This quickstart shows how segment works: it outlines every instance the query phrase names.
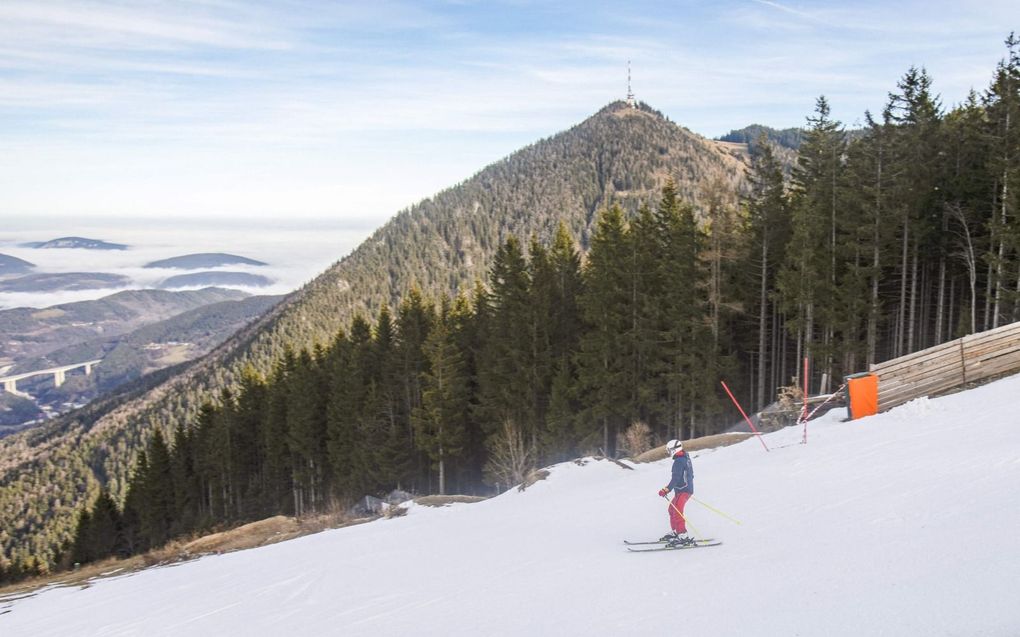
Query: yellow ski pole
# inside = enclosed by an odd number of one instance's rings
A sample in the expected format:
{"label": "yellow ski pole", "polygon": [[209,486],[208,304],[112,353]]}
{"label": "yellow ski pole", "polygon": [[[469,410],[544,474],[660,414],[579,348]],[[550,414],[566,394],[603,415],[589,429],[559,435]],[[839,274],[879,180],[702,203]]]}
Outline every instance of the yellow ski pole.
{"label": "yellow ski pole", "polygon": [[701,539],[702,537],[699,531],[692,525],[689,522],[682,512],[679,509],[666,495],[661,496],[666,498],[670,505],[684,521],[686,526],[690,527],[697,539]]}
{"label": "yellow ski pole", "polygon": [[740,521],[725,513],[698,499],[692,496],[692,499],[703,506],[738,525],[742,524]]}

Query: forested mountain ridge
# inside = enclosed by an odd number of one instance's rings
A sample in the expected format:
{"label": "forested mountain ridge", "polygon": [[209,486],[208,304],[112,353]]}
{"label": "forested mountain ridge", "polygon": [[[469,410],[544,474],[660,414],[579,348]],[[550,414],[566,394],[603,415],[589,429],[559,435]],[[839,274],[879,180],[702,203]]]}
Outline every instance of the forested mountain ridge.
{"label": "forested mountain ridge", "polygon": [[28,433],[0,441],[0,540],[7,558],[50,563],[58,547],[70,538],[78,504],[92,500],[101,484],[107,484],[114,494],[122,494],[127,473],[154,426],[167,430],[192,420],[203,401],[216,398],[221,390],[235,384],[246,366],[266,374],[288,349],[298,350],[329,342],[355,314],[375,315],[383,304],[391,304],[415,285],[433,298],[483,280],[497,250],[510,234],[549,243],[560,221],[586,247],[599,210],[615,201],[628,211],[657,200],[664,184],[671,178],[680,197],[695,204],[748,191],[746,160],[723,145],[693,134],[646,107],[632,109],[618,101],[572,129],[533,144],[488,167],[462,183],[401,212],[360,247],[201,360],[146,392],[116,396]]}
{"label": "forested mountain ridge", "polygon": [[781,130],[758,124],[752,124],[741,129],[735,129],[717,139],[720,141],[734,143],[745,143],[752,147],[752,150],[762,136],[780,147],[796,151],[803,142],[804,132],[803,128],[789,128]]}

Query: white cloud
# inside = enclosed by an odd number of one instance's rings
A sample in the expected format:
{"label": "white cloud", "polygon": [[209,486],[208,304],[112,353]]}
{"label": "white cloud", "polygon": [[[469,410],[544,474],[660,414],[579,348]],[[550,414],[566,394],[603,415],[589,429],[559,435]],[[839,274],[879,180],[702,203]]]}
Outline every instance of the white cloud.
{"label": "white cloud", "polygon": [[695,131],[713,136],[754,121],[781,126],[801,125],[819,93],[829,95],[836,117],[852,123],[868,108],[877,110],[909,64],[925,64],[948,103],[961,100],[970,87],[983,88],[1001,52],[1002,29],[1018,16],[1015,6],[989,2],[980,9],[946,3],[933,9],[864,3],[853,7],[776,0],[624,6],[409,2],[337,3],[293,1],[270,3],[207,1],[132,3],[10,0],[0,5],[0,146],[0,215],[52,213],[269,216],[284,211],[308,216],[357,214],[384,222],[393,212],[460,180],[520,146],[569,127],[626,92],[626,60],[632,60],[636,95]]}

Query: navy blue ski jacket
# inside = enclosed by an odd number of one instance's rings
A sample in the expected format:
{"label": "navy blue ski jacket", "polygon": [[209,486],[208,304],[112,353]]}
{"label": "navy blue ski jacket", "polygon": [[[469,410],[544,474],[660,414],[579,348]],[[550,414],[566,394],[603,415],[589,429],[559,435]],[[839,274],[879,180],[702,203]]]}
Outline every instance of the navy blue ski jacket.
{"label": "navy blue ski jacket", "polygon": [[671,473],[671,479],[667,489],[672,490],[676,493],[685,492],[693,494],[694,490],[693,483],[693,467],[689,455],[685,452],[674,458]]}

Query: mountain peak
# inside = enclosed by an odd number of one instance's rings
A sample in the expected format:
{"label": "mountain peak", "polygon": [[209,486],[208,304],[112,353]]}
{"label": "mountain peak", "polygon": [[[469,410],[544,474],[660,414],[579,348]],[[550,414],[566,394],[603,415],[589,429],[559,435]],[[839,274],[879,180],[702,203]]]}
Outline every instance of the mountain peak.
{"label": "mountain peak", "polygon": [[[133,399],[111,400],[88,407],[89,430],[83,434],[74,415],[35,433],[30,447],[18,435],[0,442],[0,477],[25,474],[43,458],[86,443],[91,455],[64,479],[69,483],[112,480],[111,485],[125,484],[125,472],[155,423],[189,422],[201,405],[238,381],[245,366],[266,374],[286,348],[296,351],[331,341],[355,314],[375,316],[384,303],[393,308],[413,285],[432,298],[470,288],[479,280],[485,280],[496,251],[510,235],[549,243],[562,222],[585,250],[601,210],[616,203],[632,214],[640,205],[657,201],[664,184],[672,178],[680,197],[700,208],[706,185],[717,180],[736,191],[746,187],[746,162],[722,145],[687,131],[642,102],[635,108],[617,100],[574,127],[534,143],[482,169],[464,181],[402,211],[347,256],[182,374]],[[45,499],[54,488],[46,474],[40,471],[22,480],[20,501],[0,513],[0,528],[10,528],[38,507],[32,498]],[[71,525],[78,502],[69,497],[39,533],[58,539],[57,527]],[[4,454],[5,446],[21,445],[28,451]]]}

